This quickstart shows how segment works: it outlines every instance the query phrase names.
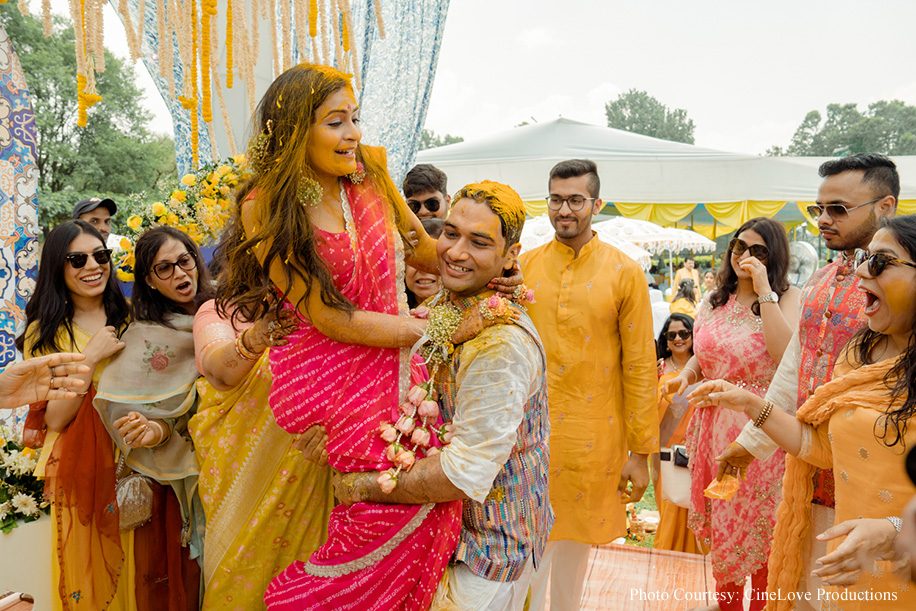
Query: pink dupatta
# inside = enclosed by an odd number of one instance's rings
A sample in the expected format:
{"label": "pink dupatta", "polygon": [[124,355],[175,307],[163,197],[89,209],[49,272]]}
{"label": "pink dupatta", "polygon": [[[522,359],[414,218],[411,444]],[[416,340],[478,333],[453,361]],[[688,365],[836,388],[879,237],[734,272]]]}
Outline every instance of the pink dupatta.
{"label": "pink dupatta", "polygon": [[[327,542],[305,563],[297,561],[275,578],[264,597],[269,609],[427,610],[456,544],[460,528],[461,502],[417,506],[363,503],[336,507],[331,514]],[[287,346],[270,348],[270,361],[273,380],[269,402],[279,425],[291,433],[300,433],[316,423],[327,427],[329,464],[343,473],[384,470],[392,466],[385,458],[386,443],[379,436],[379,424],[393,419],[406,388],[408,365],[405,350],[339,343],[320,333],[313,325],[303,321]],[[401,309],[398,297],[403,279],[403,252],[388,204],[367,181],[358,186],[344,180],[350,215],[345,212],[351,231],[337,234],[316,230],[318,252],[330,269],[337,288],[359,309],[394,315],[406,314],[406,299]]]}

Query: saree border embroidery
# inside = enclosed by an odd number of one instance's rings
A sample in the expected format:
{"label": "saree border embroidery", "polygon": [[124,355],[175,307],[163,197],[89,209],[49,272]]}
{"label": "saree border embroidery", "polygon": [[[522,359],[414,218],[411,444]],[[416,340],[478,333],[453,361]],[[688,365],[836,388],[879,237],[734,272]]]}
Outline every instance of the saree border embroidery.
{"label": "saree border embroidery", "polygon": [[344,576],[366,568],[380,561],[388,555],[419,527],[436,505],[431,503],[422,506],[414,517],[397,533],[380,547],[361,558],[345,563],[334,565],[316,565],[309,561],[303,564],[303,571],[309,575],[326,578]]}

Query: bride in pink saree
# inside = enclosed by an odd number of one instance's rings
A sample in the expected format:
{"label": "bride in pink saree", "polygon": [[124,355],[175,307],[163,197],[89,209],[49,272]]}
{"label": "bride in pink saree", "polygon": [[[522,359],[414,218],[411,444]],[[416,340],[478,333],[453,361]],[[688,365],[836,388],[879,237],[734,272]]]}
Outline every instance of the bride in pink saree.
{"label": "bride in pink saree", "polygon": [[[327,67],[302,64],[285,72],[272,84],[259,105],[256,120],[261,132],[252,142],[249,155],[257,174],[238,194],[241,210],[234,245],[227,249],[226,304],[249,319],[266,312],[270,292],[282,294],[284,307],[296,309],[301,319],[299,330],[287,337],[288,345],[271,347],[269,354],[272,383],[269,403],[279,426],[292,433],[302,433],[316,424],[326,427],[329,464],[340,472],[382,471],[393,466],[385,457],[387,443],[379,436],[379,424],[396,419],[398,405],[405,401],[412,374],[407,351],[423,334],[425,322],[408,318],[404,282],[405,257],[420,268],[434,267],[434,244],[400,198],[385,169],[384,151],[359,146],[358,110],[348,76]],[[408,506],[363,503],[335,507],[330,517],[327,541],[305,562],[295,562],[274,578],[264,599],[269,609],[427,610],[456,544],[460,528],[461,502]],[[409,231],[415,231],[420,240],[411,248]],[[251,265],[251,252],[261,265]]]}

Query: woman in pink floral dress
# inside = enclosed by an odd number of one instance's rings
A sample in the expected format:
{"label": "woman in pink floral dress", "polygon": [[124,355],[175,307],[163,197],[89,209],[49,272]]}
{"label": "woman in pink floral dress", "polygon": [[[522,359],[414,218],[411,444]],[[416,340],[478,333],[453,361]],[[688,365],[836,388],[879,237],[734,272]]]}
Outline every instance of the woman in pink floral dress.
{"label": "woman in pink floral dress", "polygon": [[[789,286],[787,279],[789,255],[785,230],[780,223],[764,218],[755,218],[741,225],[730,244],[717,276],[718,288],[708,294],[699,307],[694,332],[694,356],[680,374],[669,383],[669,391],[680,391],[702,378],[729,380],[761,396],[765,394],[798,320],[799,289]],[[718,466],[716,459],[737,436],[748,420],[745,415],[722,408],[713,407],[695,410],[686,438],[692,482],[689,524],[699,540],[711,548],[717,603],[708,609],[743,609],[743,590],[746,577],[751,576],[752,592],[750,610],[764,608],[767,580],[767,564],[784,468],[784,454],[778,452],[766,461],[756,461],[749,466],[736,494],[729,500],[707,498],[703,492],[717,476]]]}

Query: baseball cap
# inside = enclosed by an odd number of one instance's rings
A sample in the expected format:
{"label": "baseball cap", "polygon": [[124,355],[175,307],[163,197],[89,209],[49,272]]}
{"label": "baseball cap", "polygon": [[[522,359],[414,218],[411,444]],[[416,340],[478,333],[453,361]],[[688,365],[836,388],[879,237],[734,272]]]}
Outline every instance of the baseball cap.
{"label": "baseball cap", "polygon": [[72,218],[76,219],[83,214],[94,210],[100,206],[106,207],[112,216],[116,214],[117,210],[115,202],[111,199],[107,198],[103,199],[92,197],[80,201],[73,207]]}

